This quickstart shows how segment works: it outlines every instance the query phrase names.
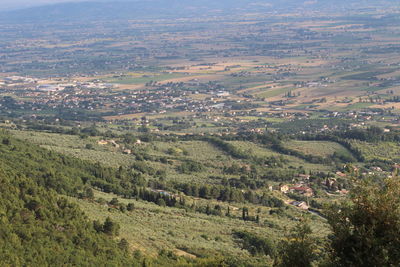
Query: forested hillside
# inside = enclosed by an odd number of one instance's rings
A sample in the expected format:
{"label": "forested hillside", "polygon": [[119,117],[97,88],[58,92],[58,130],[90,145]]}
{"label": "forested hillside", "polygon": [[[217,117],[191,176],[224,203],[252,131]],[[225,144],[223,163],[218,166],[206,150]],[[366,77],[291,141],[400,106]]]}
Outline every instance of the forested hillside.
{"label": "forested hillside", "polygon": [[97,232],[85,216],[76,205],[70,203],[64,198],[58,196],[47,188],[40,186],[31,179],[26,177],[20,170],[12,168],[2,161],[0,168],[0,185],[1,189],[0,200],[0,219],[1,223],[0,234],[0,262],[5,266],[88,266],[101,265],[107,262],[113,266],[135,266],[135,263],[126,251],[118,247],[112,236],[102,232]]}
{"label": "forested hillside", "polygon": [[[139,172],[125,168],[113,168],[49,151],[36,145],[12,137],[6,132],[0,132],[0,139],[0,218],[1,222],[0,235],[0,261],[7,266],[103,266],[105,262],[110,266],[309,266],[316,264],[334,264],[331,266],[365,266],[365,262],[374,261],[376,266],[383,262],[392,267],[400,259],[397,251],[399,222],[398,177],[384,180],[378,177],[355,183],[354,190],[348,199],[339,201],[337,205],[321,209],[321,216],[327,219],[331,233],[326,238],[316,234],[316,219],[288,208],[280,199],[272,198],[264,203],[270,212],[263,224],[257,213],[256,217],[251,216],[247,207],[234,211],[235,200],[228,205],[226,215],[220,211],[225,206],[220,202],[212,209],[213,200],[207,195],[198,197],[205,199],[193,206],[185,202],[192,199],[189,193],[178,198],[166,193],[157,193],[145,184]],[[179,246],[181,255],[159,248],[156,255],[143,254],[134,248],[139,242],[132,247],[125,238],[132,242],[141,234],[130,232],[132,222],[139,225],[136,231],[149,230],[140,224],[153,225],[161,220],[164,227],[178,219],[188,221],[193,232],[186,232],[183,239],[190,244],[197,238],[193,235],[199,222],[204,229],[205,222],[219,228],[224,225],[230,229],[213,240],[205,233],[200,236],[207,243],[217,244],[233,251],[239,249],[245,251],[238,257],[224,256],[218,253],[212,254],[210,250]],[[180,235],[180,229],[168,228],[169,242],[175,242],[182,239],[169,240]],[[289,229],[281,229],[275,222],[298,221]],[[113,198],[108,202],[98,196]],[[135,217],[137,214],[146,214],[144,218]],[[119,202],[113,195],[122,197]],[[355,248],[351,253],[349,244]],[[233,236],[227,239],[226,234]],[[237,214],[242,212],[242,218]],[[232,241],[237,245],[230,245]]]}
{"label": "forested hillside", "polygon": [[78,191],[83,189],[86,179],[92,177],[82,161],[62,156],[22,141],[13,138],[3,131],[0,135],[0,186],[1,190],[0,199],[0,213],[2,226],[0,230],[1,246],[0,262],[14,266],[59,266],[63,265],[76,266],[92,266],[106,262],[114,266],[134,266],[135,262],[127,252],[126,247],[119,246],[113,239],[117,233],[113,229],[119,227],[111,221],[104,222],[101,229],[95,229],[92,223],[76,205],[70,203],[58,194],[76,195]]}
{"label": "forested hillside", "polygon": [[[111,218],[94,221],[88,218],[76,204],[72,203],[74,198],[87,199],[93,198],[92,185],[105,185],[102,191],[123,194],[129,191],[129,186],[122,190],[123,179],[130,180],[129,185],[136,185],[134,174],[125,174],[120,170],[102,166],[49,151],[36,145],[13,138],[8,132],[0,132],[0,218],[1,222],[0,235],[0,262],[6,266],[105,266],[171,266],[214,266],[222,264],[237,266],[238,262],[218,257],[208,257],[204,259],[193,259],[180,257],[165,251],[160,251],[158,256],[143,255],[138,251],[133,249],[127,241],[119,236],[120,225]],[[156,197],[147,201],[160,202],[159,195],[144,190],[139,197]]]}

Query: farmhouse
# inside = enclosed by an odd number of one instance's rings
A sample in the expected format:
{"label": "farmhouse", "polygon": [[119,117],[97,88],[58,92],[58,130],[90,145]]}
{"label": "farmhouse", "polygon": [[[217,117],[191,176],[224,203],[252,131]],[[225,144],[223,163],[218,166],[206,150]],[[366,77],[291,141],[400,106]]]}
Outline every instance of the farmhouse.
{"label": "farmhouse", "polygon": [[283,184],[279,185],[278,190],[282,192],[283,193],[287,193],[289,190],[289,186],[287,185],[281,185]]}
{"label": "farmhouse", "polygon": [[124,149],[123,152],[125,154],[130,154],[133,152],[129,149]]}
{"label": "farmhouse", "polygon": [[108,143],[109,142],[105,140],[101,140],[97,142],[99,146],[100,145],[107,145]]}
{"label": "farmhouse", "polygon": [[303,201],[294,201],[290,203],[290,204],[294,206],[302,209],[307,210],[309,209],[309,206]]}
{"label": "farmhouse", "polygon": [[36,87],[37,91],[46,92],[54,92],[59,90],[60,89],[57,85],[47,84],[42,84],[44,85],[40,85]]}
{"label": "farmhouse", "polygon": [[298,177],[304,180],[309,180],[310,179],[310,175],[304,174],[299,174]]}

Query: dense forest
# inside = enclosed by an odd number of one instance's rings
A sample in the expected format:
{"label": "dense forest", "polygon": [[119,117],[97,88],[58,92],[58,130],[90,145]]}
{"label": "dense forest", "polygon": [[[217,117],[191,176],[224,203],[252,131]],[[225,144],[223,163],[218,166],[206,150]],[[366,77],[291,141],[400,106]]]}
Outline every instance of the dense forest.
{"label": "dense forest", "polygon": [[[62,265],[75,266],[85,266],[102,265],[105,261],[114,266],[135,266],[138,261],[133,259],[124,248],[119,247],[117,242],[113,240],[113,232],[99,232],[94,229],[93,225],[77,207],[58,195],[47,187],[40,186],[33,180],[27,177],[20,171],[2,162],[0,168],[0,180],[1,190],[0,201],[1,227],[0,232],[1,240],[0,244],[1,248],[0,260],[4,266],[58,266]],[[108,224],[114,224],[110,220]]]}

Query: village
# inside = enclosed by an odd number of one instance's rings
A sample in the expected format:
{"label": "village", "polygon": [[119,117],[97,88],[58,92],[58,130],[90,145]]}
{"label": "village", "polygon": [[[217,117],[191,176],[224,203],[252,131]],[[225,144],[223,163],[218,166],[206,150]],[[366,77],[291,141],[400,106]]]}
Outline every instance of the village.
{"label": "village", "polygon": [[[19,110],[18,115],[23,118],[47,117],[53,115],[54,119],[62,113],[69,114],[79,112],[88,113],[92,116],[86,116],[86,119],[95,117],[97,121],[109,118],[114,121],[138,118],[135,114],[143,116],[156,115],[168,116],[172,113],[189,117],[202,117],[215,122],[222,121],[229,124],[244,123],[248,122],[242,117],[252,117],[256,119],[273,118],[282,119],[286,121],[308,119],[312,116],[322,118],[348,119],[354,120],[353,127],[362,127],[368,121],[381,121],[395,123],[399,121],[399,116],[391,113],[391,109],[352,110],[342,111],[319,110],[311,108],[303,108],[299,109],[285,104],[281,101],[259,101],[247,96],[225,88],[217,83],[201,83],[196,81],[160,83],[154,82],[147,83],[143,89],[131,90],[120,89],[119,84],[109,83],[96,79],[85,81],[62,79],[38,79],[30,77],[16,76],[11,76],[0,79],[0,103],[2,115],[9,115],[10,111]],[[332,130],[327,125],[319,130],[321,131]],[[80,119],[85,120],[85,116],[81,115]],[[255,129],[261,125],[255,125]]]}

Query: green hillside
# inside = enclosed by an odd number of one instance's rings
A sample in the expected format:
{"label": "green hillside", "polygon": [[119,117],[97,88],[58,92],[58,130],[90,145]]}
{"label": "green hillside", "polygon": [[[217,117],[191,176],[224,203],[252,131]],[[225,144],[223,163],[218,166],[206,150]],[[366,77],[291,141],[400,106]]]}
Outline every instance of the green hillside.
{"label": "green hillside", "polygon": [[135,262],[125,250],[119,248],[113,237],[104,233],[99,233],[94,229],[93,225],[76,205],[72,204],[64,198],[58,196],[52,191],[40,186],[17,170],[11,171],[9,166],[3,162],[0,166],[0,186],[2,191],[0,195],[0,219],[1,223],[0,234],[0,261],[3,266],[88,266],[101,265],[107,262],[113,266],[135,266]]}

